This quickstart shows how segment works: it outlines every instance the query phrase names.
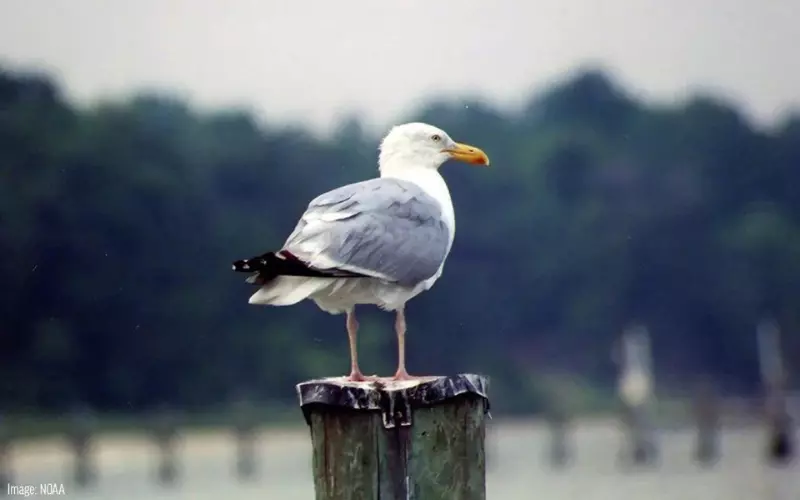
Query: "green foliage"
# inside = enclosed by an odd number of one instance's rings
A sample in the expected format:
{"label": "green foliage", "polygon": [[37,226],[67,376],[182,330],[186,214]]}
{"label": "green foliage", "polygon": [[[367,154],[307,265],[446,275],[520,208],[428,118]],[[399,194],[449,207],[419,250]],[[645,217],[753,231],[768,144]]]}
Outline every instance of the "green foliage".
{"label": "green foliage", "polygon": [[[800,329],[800,117],[769,133],[753,129],[732,106],[707,95],[664,109],[634,101],[603,73],[589,69],[533,97],[519,114],[504,114],[481,102],[434,102],[406,118],[434,122],[457,139],[479,145],[491,155],[494,167],[482,171],[449,164],[442,168],[450,184],[459,222],[456,244],[440,283],[408,306],[410,370],[420,373],[484,372],[492,376],[496,410],[537,409],[547,392],[535,386],[536,373],[566,373],[607,387],[614,372],[609,353],[612,340],[630,320],[648,323],[654,336],[657,369],[674,385],[700,371],[713,373],[735,388],[749,388],[756,378],[753,326],[765,313],[774,316],[789,333]],[[66,101],[49,76],[0,72],[0,274],[4,289],[0,310],[0,404],[8,411],[58,411],[80,402],[108,411],[140,410],[168,402],[192,409],[222,404],[243,388],[266,402],[292,402],[295,381],[347,372],[344,318],[328,316],[309,304],[283,309],[248,306],[249,285],[230,270],[230,261],[280,246],[309,200],[327,189],[375,175],[377,135],[371,136],[356,118],[347,118],[329,139],[297,129],[260,126],[247,111],[229,110],[203,115],[178,98],[150,95],[83,108]],[[364,309],[363,357],[366,370],[388,372],[396,359],[391,316]],[[800,346],[794,335],[789,346],[797,359]]]}

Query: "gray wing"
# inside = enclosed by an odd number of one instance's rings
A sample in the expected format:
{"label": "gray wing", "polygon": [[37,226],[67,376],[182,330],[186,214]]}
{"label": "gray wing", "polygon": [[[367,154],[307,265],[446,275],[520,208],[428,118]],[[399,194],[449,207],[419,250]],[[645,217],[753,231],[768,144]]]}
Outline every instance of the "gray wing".
{"label": "gray wing", "polygon": [[405,286],[412,286],[434,275],[446,258],[450,245],[448,228],[441,217],[441,208],[438,202],[413,183],[395,179],[378,178],[344,186],[313,199],[283,247],[302,260],[310,267],[321,270],[343,270],[383,279]]}

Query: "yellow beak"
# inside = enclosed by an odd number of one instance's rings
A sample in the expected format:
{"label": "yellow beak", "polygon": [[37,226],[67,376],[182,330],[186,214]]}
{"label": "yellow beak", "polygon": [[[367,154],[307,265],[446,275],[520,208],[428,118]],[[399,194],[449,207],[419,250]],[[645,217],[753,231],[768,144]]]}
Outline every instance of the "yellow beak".
{"label": "yellow beak", "polygon": [[471,145],[459,143],[456,143],[455,147],[443,151],[447,152],[454,160],[456,160],[475,165],[490,166],[490,161],[487,155],[481,149]]}

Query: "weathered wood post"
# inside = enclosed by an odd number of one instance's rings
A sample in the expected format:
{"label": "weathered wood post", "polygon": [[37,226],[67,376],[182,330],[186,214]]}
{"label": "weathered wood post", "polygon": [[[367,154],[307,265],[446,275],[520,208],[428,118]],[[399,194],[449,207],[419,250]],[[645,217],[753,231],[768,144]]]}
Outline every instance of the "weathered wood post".
{"label": "weathered wood post", "polygon": [[176,449],[178,432],[177,429],[177,419],[175,413],[166,407],[162,407],[156,414],[153,420],[153,437],[159,452],[158,463],[156,474],[156,478],[159,483],[166,486],[176,483],[178,474],[177,457]]}
{"label": "weathered wood post", "polygon": [[234,405],[234,438],[236,442],[236,464],[235,468],[237,477],[241,480],[245,480],[250,479],[256,476],[256,452],[258,419],[255,410],[254,406],[249,398],[244,397],[240,397]]}
{"label": "weathered wood post", "polygon": [[618,393],[621,404],[621,419],[627,435],[627,445],[623,449],[622,457],[624,461],[638,465],[652,464],[657,459],[657,452],[653,434],[653,427],[650,416],[654,403],[653,379],[649,335],[646,328],[637,325],[624,332],[621,339],[619,362],[621,366],[618,388]]}
{"label": "weathered wood post", "polygon": [[697,427],[697,440],[694,455],[695,461],[702,465],[712,465],[719,459],[720,453],[719,441],[720,437],[720,416],[719,401],[713,385],[709,379],[700,380],[694,392],[693,405],[693,411]]}
{"label": "weathered wood post", "polygon": [[310,429],[313,449],[312,460],[316,500],[475,500],[486,500],[484,444],[489,403],[487,396],[488,380],[480,375],[462,374],[448,377],[440,376],[408,381],[349,382],[339,377],[304,382],[297,386],[300,404]]}
{"label": "weathered wood post", "polygon": [[84,407],[78,407],[73,410],[71,417],[71,425],[68,431],[68,440],[72,448],[74,456],[73,477],[75,484],[79,487],[86,487],[95,481],[96,475],[91,458],[92,437],[95,426],[94,418],[89,409]]}
{"label": "weathered wood post", "polygon": [[0,491],[0,496],[5,496],[8,490],[4,485],[14,484],[11,461],[12,433],[2,414],[0,414]]}
{"label": "weathered wood post", "polygon": [[783,464],[789,462],[793,457],[795,449],[793,422],[789,413],[786,395],[786,383],[787,375],[783,365],[781,350],[780,331],[776,323],[770,320],[764,320],[759,324],[757,332],[761,375],[765,393],[765,414],[768,438],[767,449],[767,460],[774,464]]}

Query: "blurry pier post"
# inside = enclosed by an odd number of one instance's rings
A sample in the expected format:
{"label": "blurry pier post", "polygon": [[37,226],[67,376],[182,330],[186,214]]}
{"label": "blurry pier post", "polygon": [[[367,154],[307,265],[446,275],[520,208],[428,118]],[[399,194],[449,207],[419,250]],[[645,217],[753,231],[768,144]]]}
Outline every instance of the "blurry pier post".
{"label": "blurry pier post", "polygon": [[317,500],[404,500],[411,498],[418,500],[486,500],[485,469],[485,435],[489,404],[487,396],[487,379],[480,375],[461,374],[454,376],[431,377],[409,381],[347,382],[342,377],[307,381],[296,386],[300,403],[311,433],[313,479]]}
{"label": "blurry pier post", "polygon": [[759,324],[757,333],[758,339],[758,347],[762,381],[764,388],[766,426],[768,435],[767,450],[767,458],[770,463],[781,464],[789,462],[793,457],[795,450],[793,423],[789,414],[786,393],[787,374],[784,368],[781,350],[780,330],[775,322],[770,320],[765,320]]}
{"label": "blurry pier post", "polygon": [[624,332],[621,339],[619,356],[620,374],[618,385],[618,392],[622,408],[621,420],[627,432],[627,446],[623,448],[622,458],[632,464],[645,465],[653,463],[656,458],[656,449],[653,433],[654,427],[651,418],[653,403],[653,378],[649,335],[645,327],[635,326]]}
{"label": "blurry pier post", "polygon": [[78,407],[73,410],[71,417],[71,425],[68,431],[68,441],[73,449],[74,459],[73,479],[76,485],[80,487],[86,487],[90,485],[95,481],[97,476],[96,472],[93,468],[91,453],[92,449],[92,439],[95,428],[95,422],[92,413],[88,408],[82,407]]}
{"label": "blurry pier post", "polygon": [[251,479],[256,476],[256,448],[258,420],[254,406],[251,399],[243,396],[238,399],[233,407],[235,424],[234,428],[234,432],[236,444],[236,475],[241,480]]}
{"label": "blurry pier post", "polygon": [[697,427],[697,438],[694,457],[697,462],[703,465],[711,465],[719,459],[720,453],[720,417],[719,398],[710,379],[704,378],[697,384],[693,396],[693,411]]}
{"label": "blurry pier post", "polygon": [[177,480],[178,471],[177,460],[177,436],[178,432],[177,428],[178,422],[174,411],[166,407],[162,407],[155,415],[153,421],[153,436],[159,452],[156,476],[158,482],[163,485],[173,485]]}
{"label": "blurry pier post", "polygon": [[569,442],[570,421],[569,416],[565,408],[561,405],[556,404],[549,407],[546,412],[545,417],[549,427],[551,437],[548,458],[551,466],[559,468],[567,465],[571,457]]}
{"label": "blurry pier post", "polygon": [[12,437],[11,430],[5,421],[2,414],[0,414],[0,496],[5,496],[7,492],[6,485],[15,483],[11,468],[11,459]]}

